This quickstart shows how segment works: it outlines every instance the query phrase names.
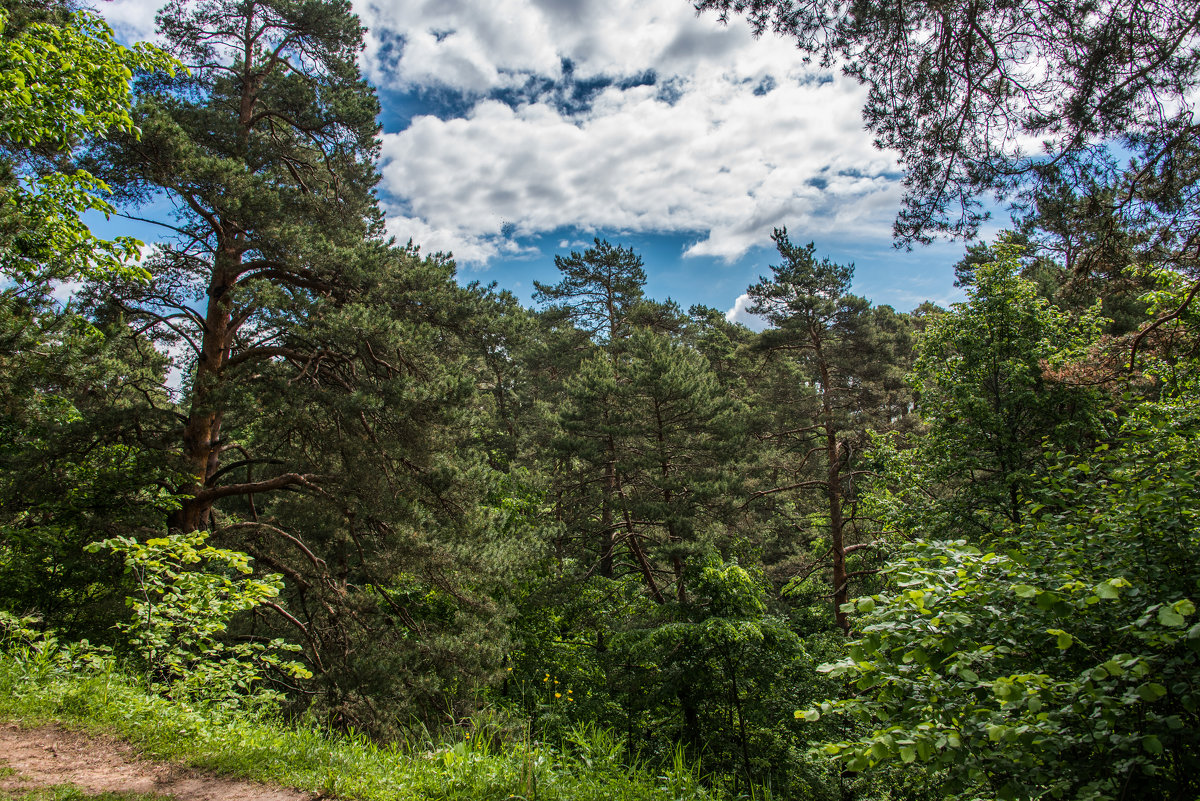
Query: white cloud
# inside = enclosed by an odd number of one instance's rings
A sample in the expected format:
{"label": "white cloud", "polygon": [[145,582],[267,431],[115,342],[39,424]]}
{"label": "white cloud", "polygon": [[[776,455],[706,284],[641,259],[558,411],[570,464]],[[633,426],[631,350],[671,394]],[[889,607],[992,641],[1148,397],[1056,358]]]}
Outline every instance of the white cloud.
{"label": "white cloud", "polygon": [[157,41],[155,27],[155,16],[160,7],[164,4],[164,0],[106,0],[102,3],[91,3],[96,11],[102,15],[118,36],[127,41]]}
{"label": "white cloud", "polygon": [[749,309],[751,305],[749,295],[744,293],[736,299],[733,307],[728,310],[725,315],[727,321],[744,325],[755,331],[761,331],[768,327],[769,323],[764,318],[750,313]]}
{"label": "white cloud", "polygon": [[411,241],[420,247],[423,253],[430,254],[441,252],[453,255],[458,263],[483,267],[494,259],[504,257],[509,258],[536,255],[536,249],[521,244],[496,232],[466,233],[433,227],[421,219],[398,214],[387,218],[387,232],[400,243]]}
{"label": "white cloud", "polygon": [[[785,225],[806,235],[831,230],[886,239],[900,195],[893,158],[874,149],[860,119],[863,90],[850,80],[823,75],[805,63],[791,41],[767,36],[755,41],[740,18],[722,27],[713,15],[696,16],[688,2],[660,0],[355,0],[355,8],[369,29],[364,65],[369,76],[385,90],[431,89],[458,92],[467,111],[456,119],[417,115],[406,130],[385,134],[382,167],[391,230],[401,241],[410,237],[427,251],[452,251],[462,263],[478,265],[525,252],[512,240],[566,228],[583,232],[658,232],[688,235],[687,255],[733,260],[767,241],[773,226]],[[613,82],[589,100],[585,110],[567,114],[548,95],[514,108],[487,97],[491,91],[524,87],[533,76],[566,91],[586,80]],[[115,0],[101,9],[116,26],[148,36],[158,0]]]}
{"label": "white cloud", "polygon": [[[513,222],[517,236],[541,233],[567,227],[639,232],[662,231],[700,234],[686,254],[734,259],[767,240],[772,227],[786,224],[796,229],[835,228],[885,237],[898,197],[894,159],[874,149],[859,120],[860,89],[845,79],[819,84],[803,68],[776,77],[776,88],[765,94],[754,91],[763,76],[739,77],[708,69],[679,82],[677,98],[663,98],[657,86],[604,89],[587,112],[571,118],[544,101],[513,108],[494,100],[480,100],[464,118],[417,117],[406,130],[384,136],[382,169],[386,191],[400,201],[405,217],[423,222],[433,240],[473,242],[496,235],[503,221]],[[462,247],[453,248],[469,262]]]}
{"label": "white cloud", "polygon": [[[368,0],[355,4],[369,30],[367,54],[369,73],[377,80],[404,85],[436,85],[477,92],[519,83],[523,74],[560,78],[564,59],[570,61],[577,77],[632,75],[649,69],[672,75],[687,73],[694,66],[745,48],[751,39],[744,25],[719,26],[711,16],[698,18],[686,2],[671,3],[660,0]],[[398,38],[404,42],[398,57],[393,46]]]}
{"label": "white cloud", "polygon": [[68,281],[64,282],[56,282],[51,291],[51,296],[60,306],[64,306],[72,300],[77,292],[84,286],[84,281]]}
{"label": "white cloud", "polygon": [[[894,159],[875,150],[861,123],[862,89],[850,80],[823,74],[806,64],[790,40],[768,37],[755,41],[741,19],[723,27],[712,15],[697,16],[688,4],[646,0],[375,0],[357,5],[372,32],[368,49],[369,73],[383,85],[395,88],[438,87],[466,93],[468,112],[455,119],[418,115],[406,130],[385,135],[382,166],[385,190],[394,198],[404,226],[451,250],[465,263],[483,264],[498,255],[500,221],[510,221],[518,237],[559,230],[686,233],[692,241],[684,255],[734,260],[767,241],[772,227],[845,231],[886,239],[900,195]],[[566,113],[549,94],[514,108],[487,97],[487,92],[522,86],[532,75],[565,86],[585,78],[612,81],[581,111]],[[629,86],[630,78],[654,76],[652,85]]]}

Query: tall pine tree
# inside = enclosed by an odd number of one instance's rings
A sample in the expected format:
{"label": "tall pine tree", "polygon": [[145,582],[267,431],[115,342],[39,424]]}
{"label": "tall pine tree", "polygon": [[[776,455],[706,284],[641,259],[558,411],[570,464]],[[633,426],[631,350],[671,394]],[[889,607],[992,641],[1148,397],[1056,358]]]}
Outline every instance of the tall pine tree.
{"label": "tall pine tree", "polygon": [[596,239],[594,248],[554,258],[556,265],[563,275],[563,281],[552,286],[535,282],[535,300],[552,304],[566,313],[577,327],[588,332],[604,350],[603,362],[592,365],[587,375],[578,379],[584,402],[581,407],[594,420],[576,428],[586,429],[588,437],[596,440],[599,450],[593,460],[603,464],[598,540],[599,575],[613,577],[614,532],[620,525],[614,518],[615,499],[618,493],[617,448],[613,401],[617,375],[617,361],[630,328],[629,314],[642,300],[646,278],[641,258],[629,249]]}
{"label": "tall pine tree", "polygon": [[892,427],[909,409],[902,378],[907,339],[903,324],[889,309],[874,309],[868,301],[849,292],[853,268],[814,258],[815,245],[800,246],[792,244],[785,229],[776,229],[773,236],[783,263],[772,267],[773,275],[748,288],[752,313],[764,316],[774,327],[763,333],[759,346],[765,354],[786,362],[784,395],[791,398],[774,406],[785,413],[773,416],[762,436],[773,444],[774,467],[751,500],[816,492],[824,497],[820,516],[828,532],[828,548],[813,567],[830,564],[834,621],[844,631],[849,631],[849,620],[842,607],[850,598],[850,581],[873,570],[849,570],[847,556],[870,546],[853,511],[855,474],[859,469],[855,456],[867,429]]}
{"label": "tall pine tree", "polygon": [[189,354],[180,449],[192,480],[178,488],[184,501],[171,526],[184,532],[209,526],[212,505],[225,498],[314,485],[317,477],[292,470],[275,470],[243,452],[240,459],[258,466],[254,479],[235,482],[226,465],[239,446],[229,413],[238,393],[254,383],[266,365],[286,362],[299,377],[344,357],[300,332],[309,322],[356,291],[354,268],[379,255],[362,244],[379,238],[382,220],[374,198],[378,101],[360,74],[355,60],[362,46],[362,30],[348,3],[319,0],[174,0],[159,13],[159,25],[169,50],[188,66],[189,72],[145,81],[137,110],[142,139],[125,139],[107,153],[109,175],[119,180],[127,196],[144,199],[165,197],[173,208],[173,221],[157,220],[172,236],[149,262],[155,277],[149,290],[131,286],[124,303],[131,317],[175,340]]}
{"label": "tall pine tree", "polygon": [[[148,261],[153,281],[113,293],[130,321],[185,354],[176,448],[187,479],[172,486],[183,504],[169,522],[175,530],[213,529],[220,544],[246,551],[266,568],[284,575],[288,589],[256,631],[287,632],[302,642],[320,690],[317,705],[333,723],[383,731],[410,716],[438,726],[435,711],[461,702],[496,665],[503,637],[486,596],[489,577],[504,574],[478,543],[490,526],[484,499],[493,476],[477,455],[475,366],[466,355],[473,303],[453,282],[454,263],[387,242],[374,188],[378,102],[356,66],[363,32],[348,2],[321,0],[175,0],[160,13],[159,24],[169,48],[189,66],[189,74],[144,82],[137,110],[143,138],[115,141],[98,160],[127,198],[169,202],[174,214],[159,220],[171,236]],[[495,636],[481,649],[482,637],[462,637],[475,626],[489,626]]]}

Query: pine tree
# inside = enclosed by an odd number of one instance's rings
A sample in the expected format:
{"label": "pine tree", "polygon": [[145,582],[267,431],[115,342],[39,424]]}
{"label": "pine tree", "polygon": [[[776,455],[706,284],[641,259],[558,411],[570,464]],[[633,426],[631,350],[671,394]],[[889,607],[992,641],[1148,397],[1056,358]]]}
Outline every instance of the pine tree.
{"label": "pine tree", "polygon": [[848,570],[847,555],[871,547],[852,510],[855,501],[854,480],[858,466],[856,456],[868,428],[887,429],[908,412],[908,397],[901,380],[907,340],[904,324],[889,310],[873,309],[868,301],[849,292],[853,268],[814,258],[815,245],[793,246],[785,229],[777,229],[772,236],[784,263],[772,267],[773,275],[748,288],[752,313],[764,316],[774,327],[763,333],[758,347],[769,357],[784,361],[783,384],[770,390],[779,393],[767,407],[776,410],[764,433],[775,451],[765,485],[751,496],[751,500],[815,491],[824,495],[823,514],[830,547],[810,571],[830,560],[834,621],[846,632],[850,621],[842,607],[850,598],[850,581],[873,570]]}
{"label": "pine tree", "polygon": [[1124,229],[1145,233],[1147,262],[1168,263],[1194,275],[1199,271],[1194,244],[1198,235],[1196,207],[1200,170],[1191,98],[1200,79],[1200,53],[1194,44],[1200,23],[1194,3],[1145,3],[1138,0],[1116,0],[1102,5],[1031,0],[948,4],[926,0],[902,4],[828,2],[824,0],[695,0],[696,9],[717,11],[725,21],[731,12],[745,13],[757,34],[770,29],[795,39],[800,49],[842,69],[867,87],[863,116],[879,147],[899,153],[907,193],[894,230],[902,242],[926,241],[939,232],[972,236],[988,213],[980,197],[996,193],[1031,209],[1041,192],[1062,187],[1090,197],[1096,205],[1094,220],[1119,218]]}
{"label": "pine tree", "polygon": [[[130,286],[125,304],[130,317],[175,339],[190,354],[181,451],[192,480],[178,488],[185,499],[171,526],[184,532],[209,526],[211,508],[219,499],[314,485],[318,478],[299,471],[274,472],[264,463],[253,480],[232,483],[225,456],[240,447],[229,411],[238,393],[253,385],[265,367],[285,362],[300,377],[347,357],[304,335],[301,329],[356,292],[355,283],[381,253],[369,243],[380,238],[381,220],[374,196],[378,102],[358,71],[356,58],[362,46],[362,30],[348,3],[319,0],[204,0],[190,4],[176,0],[159,12],[159,25],[169,50],[187,64],[189,73],[145,81],[137,109],[142,139],[125,139],[105,153],[107,172],[122,185],[126,198],[167,198],[175,221],[158,220],[173,236],[149,262],[155,277],[149,290]],[[258,465],[255,455],[243,454],[245,461]]]}
{"label": "pine tree", "polygon": [[611,354],[615,353],[621,337],[627,333],[630,312],[642,299],[646,276],[641,258],[628,248],[614,245],[596,238],[593,247],[582,252],[572,251],[569,256],[555,256],[555,265],[564,276],[558,284],[551,286],[535,281],[535,301],[560,306],[566,310],[577,327],[590,333],[596,342],[606,347]]}
{"label": "pine tree", "polygon": [[604,577],[612,577],[614,536],[620,524],[614,517],[615,500],[618,492],[614,391],[618,380],[617,362],[630,327],[629,315],[643,299],[642,288],[646,280],[642,259],[631,250],[595,238],[595,247],[555,258],[556,265],[563,274],[563,281],[552,286],[536,282],[535,301],[553,303],[567,315],[577,327],[590,334],[603,351],[606,364],[592,364],[578,381],[584,402],[576,405],[592,418],[592,422],[575,426],[590,430],[589,436],[599,437],[599,459],[603,470],[598,537],[598,573]]}
{"label": "pine tree", "polygon": [[494,670],[505,638],[487,593],[505,574],[492,549],[478,548],[494,517],[485,502],[495,477],[480,455],[479,363],[469,357],[478,301],[455,284],[453,262],[386,241],[375,196],[378,102],[356,67],[363,33],[347,2],[320,0],[177,0],[162,10],[158,23],[169,46],[190,68],[189,74],[144,82],[137,110],[143,138],[117,141],[97,158],[126,200],[167,200],[174,220],[158,219],[172,235],[147,262],[153,276],[149,287],[129,285],[112,294],[132,323],[185,353],[177,450],[186,479],[171,486],[183,503],[169,521],[175,530],[211,529],[218,544],[248,552],[260,567],[284,575],[287,590],[252,626],[301,641],[319,691],[315,708],[334,724],[386,732],[411,716],[437,728],[436,711],[467,702],[474,686]]}
{"label": "pine tree", "polygon": [[713,546],[702,537],[723,522],[731,499],[741,495],[741,477],[737,462],[745,447],[746,408],[722,392],[715,374],[701,353],[660,333],[644,329],[632,335],[623,369],[628,375],[618,394],[616,419],[619,425],[618,468],[624,537],[649,557],[644,567],[648,588],[662,600],[653,577],[659,562],[666,562],[677,601],[687,602],[686,574],[694,567],[691,557]]}

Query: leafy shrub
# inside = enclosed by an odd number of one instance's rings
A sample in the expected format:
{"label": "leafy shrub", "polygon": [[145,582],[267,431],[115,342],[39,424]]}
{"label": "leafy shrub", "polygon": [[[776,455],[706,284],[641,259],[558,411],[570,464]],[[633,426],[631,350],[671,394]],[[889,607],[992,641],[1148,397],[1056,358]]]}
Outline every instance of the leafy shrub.
{"label": "leafy shrub", "polygon": [[206,532],[139,540],[120,536],[90,545],[89,550],[109,549],[124,556],[127,570],[135,580],[138,594],[127,599],[134,613],[132,620],[119,626],[128,635],[150,685],[161,687],[170,698],[232,705],[271,702],[279,695],[263,686],[267,673],[299,679],[310,678],[312,674],[298,662],[286,660],[284,654],[297,652],[299,647],[277,638],[265,642],[250,640],[231,642],[223,637],[232,616],[274,601],[282,589],[281,577],[273,574],[258,578],[251,577],[250,557],[240,552],[216,548],[206,543]]}
{"label": "leafy shrub", "polygon": [[835,712],[868,724],[866,736],[823,746],[853,772],[890,762],[944,771],[943,790],[961,798],[1067,797],[1081,799],[1195,797],[1200,789],[1200,629],[1195,601],[1200,585],[1200,401],[1144,405],[1129,421],[1115,447],[1102,446],[1083,460],[1059,455],[1028,501],[1023,521],[979,548],[962,541],[913,543],[891,568],[892,590],[856,601],[860,634],[847,657],[825,669],[853,683],[853,695],[796,714],[811,721]]}

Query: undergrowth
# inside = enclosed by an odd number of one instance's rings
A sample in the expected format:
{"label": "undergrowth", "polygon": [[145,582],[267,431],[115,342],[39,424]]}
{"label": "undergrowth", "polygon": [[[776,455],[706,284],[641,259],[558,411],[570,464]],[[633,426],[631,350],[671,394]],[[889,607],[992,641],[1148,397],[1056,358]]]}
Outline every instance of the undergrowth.
{"label": "undergrowth", "polygon": [[507,739],[502,744],[487,728],[464,729],[460,741],[424,749],[375,744],[363,735],[333,733],[312,723],[287,724],[263,715],[171,701],[150,692],[107,662],[70,670],[54,660],[0,652],[0,717],[27,725],[53,722],[128,739],[147,756],[175,761],[220,774],[276,783],[330,796],[365,801],[500,801],[520,799],[527,801],[704,801],[712,797],[701,785],[696,771],[679,759],[668,770],[652,771],[625,755],[619,739],[600,729],[577,729],[561,746]]}

